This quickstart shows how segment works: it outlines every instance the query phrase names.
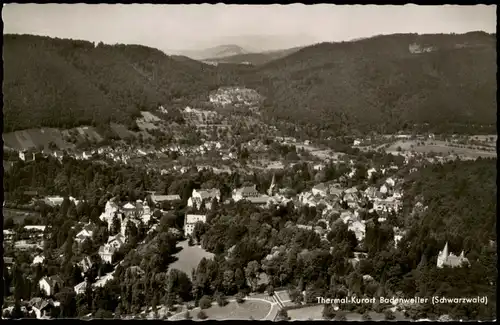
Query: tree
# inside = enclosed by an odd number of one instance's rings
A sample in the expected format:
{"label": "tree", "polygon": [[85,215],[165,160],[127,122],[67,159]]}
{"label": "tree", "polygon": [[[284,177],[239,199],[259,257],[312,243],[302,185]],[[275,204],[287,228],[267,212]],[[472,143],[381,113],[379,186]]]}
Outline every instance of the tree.
{"label": "tree", "polygon": [[184,314],[184,319],[189,320],[192,318],[189,311],[186,311]]}
{"label": "tree", "polygon": [[188,244],[189,246],[193,246],[194,244],[194,242],[192,236],[189,235],[188,238]]}
{"label": "tree", "polygon": [[274,287],[272,285],[268,285],[267,288],[267,292],[269,296],[273,296],[274,294]]}
{"label": "tree", "polygon": [[221,307],[225,306],[227,303],[227,301],[225,297],[222,293],[218,292],[215,295],[215,297],[217,304]]}
{"label": "tree", "polygon": [[385,320],[394,320],[395,318],[395,316],[393,312],[391,311],[393,310],[387,309],[388,310],[384,311]]}
{"label": "tree", "polygon": [[241,292],[238,292],[235,296],[236,302],[239,303],[243,303],[245,300],[245,294],[240,291]]}
{"label": "tree", "polygon": [[256,261],[250,261],[245,269],[245,274],[252,287],[252,290],[256,290],[258,281],[259,272],[260,266],[258,262]]}
{"label": "tree", "polygon": [[278,312],[277,319],[277,321],[286,321],[290,319],[290,317],[289,317],[286,309],[281,308]]}
{"label": "tree", "polygon": [[207,319],[208,317],[204,311],[202,310],[200,310],[197,315],[198,318],[202,320]]}
{"label": "tree", "polygon": [[10,229],[14,228],[15,224],[13,219],[9,217],[4,220],[4,229]]}
{"label": "tree", "polygon": [[209,296],[204,296],[200,299],[199,303],[199,307],[202,309],[207,309],[211,307],[211,304],[212,302]]}
{"label": "tree", "polygon": [[331,320],[335,318],[336,314],[334,308],[331,304],[325,304],[323,310],[322,315],[325,320]]}

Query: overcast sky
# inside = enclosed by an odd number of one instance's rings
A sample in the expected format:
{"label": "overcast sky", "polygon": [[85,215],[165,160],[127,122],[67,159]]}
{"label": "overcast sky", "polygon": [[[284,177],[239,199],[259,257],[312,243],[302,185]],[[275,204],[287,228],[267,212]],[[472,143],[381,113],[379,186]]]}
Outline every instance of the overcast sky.
{"label": "overcast sky", "polygon": [[229,43],[236,43],[239,37],[241,46],[252,46],[256,35],[266,35],[268,40],[274,37],[275,45],[290,47],[325,41],[340,41],[382,34],[401,33],[461,33],[480,30],[494,33],[496,29],[496,6],[418,6],[414,5],[398,6],[339,6],[327,4],[317,5],[223,5],[159,5],[137,4],[132,5],[48,4],[7,4],[3,9],[4,33],[47,35],[52,37],[81,39],[110,44],[118,43],[146,45],[164,50],[204,48]]}

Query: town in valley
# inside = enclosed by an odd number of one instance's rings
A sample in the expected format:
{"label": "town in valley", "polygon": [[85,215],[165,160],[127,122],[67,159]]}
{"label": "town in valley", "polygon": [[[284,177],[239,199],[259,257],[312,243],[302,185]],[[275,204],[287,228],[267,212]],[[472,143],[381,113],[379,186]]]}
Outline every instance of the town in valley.
{"label": "town in valley", "polygon": [[[205,320],[466,321],[471,320],[492,321],[496,319],[497,252],[496,241],[496,127],[489,118],[495,115],[495,73],[487,73],[497,35],[484,33],[426,35],[396,34],[329,44],[325,43],[279,51],[236,51],[234,46],[225,48],[226,55],[195,53],[166,55],[162,51],[139,45],[113,45],[11,32],[4,35],[5,83],[3,150],[3,319],[31,318]],[[386,74],[381,91],[363,76],[356,79],[364,93],[355,99],[356,88],[334,79],[341,61],[351,73]],[[430,303],[433,297],[477,299],[478,303]],[[413,95],[409,88],[435,82],[449,83],[435,92],[434,85]],[[439,66],[464,59],[463,74]],[[349,56],[366,57],[359,71]],[[325,50],[330,46],[348,56],[340,58]],[[379,55],[393,45],[388,64]],[[389,77],[389,69],[401,69],[403,76]],[[447,99],[452,107],[436,113]],[[61,77],[76,86],[63,86]],[[18,16],[24,5],[14,5]],[[485,90],[476,89],[476,78]],[[329,79],[335,87],[328,94]],[[322,62],[320,72],[313,60]],[[364,105],[373,105],[374,114]]]}

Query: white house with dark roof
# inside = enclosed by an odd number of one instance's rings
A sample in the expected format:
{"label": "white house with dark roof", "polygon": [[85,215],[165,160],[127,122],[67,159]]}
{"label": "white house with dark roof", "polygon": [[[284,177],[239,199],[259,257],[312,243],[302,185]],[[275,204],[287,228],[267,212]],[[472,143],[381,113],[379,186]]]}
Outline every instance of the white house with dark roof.
{"label": "white house with dark roof", "polygon": [[42,292],[44,292],[47,296],[51,296],[56,292],[54,292],[57,287],[61,289],[63,285],[63,281],[62,280],[58,275],[53,275],[55,276],[48,277],[46,276],[39,280],[39,286]]}
{"label": "white house with dark roof", "polygon": [[191,196],[188,200],[187,205],[190,207],[194,207],[198,209],[199,209],[203,200],[205,201],[206,207],[207,209],[211,209],[211,204],[213,199],[220,201],[221,194],[219,189],[215,188],[210,189],[200,190],[193,189],[192,195]]}
{"label": "white house with dark roof", "polygon": [[135,216],[136,210],[136,206],[128,202],[122,208],[122,210],[126,217],[131,217]]}
{"label": "white house with dark roof", "polygon": [[196,223],[201,222],[205,223],[206,221],[206,215],[188,214],[187,213],[185,217],[184,228],[184,232],[185,236],[192,235]]}
{"label": "white house with dark roof", "polygon": [[315,185],[312,189],[312,191],[313,195],[326,196],[328,193],[328,187],[323,183],[322,183]]}
{"label": "white house with dark roof", "polygon": [[153,193],[151,196],[151,199],[155,205],[162,204],[160,203],[167,202],[171,202],[180,201],[181,199],[182,198],[178,195],[177,194],[173,195],[157,195]]}
{"label": "white house with dark roof", "polygon": [[45,258],[43,255],[39,255],[35,256],[33,260],[32,265],[41,264],[44,262]]}
{"label": "white house with dark roof", "polygon": [[98,254],[104,262],[111,263],[112,263],[112,257],[116,250],[118,250],[113,246],[108,244],[104,244],[106,245],[100,246]]}
{"label": "white house with dark roof", "polygon": [[53,206],[58,206],[62,204],[64,200],[64,198],[60,196],[49,196],[45,198],[45,202],[50,205]]}
{"label": "white house with dark roof", "polygon": [[78,264],[81,268],[83,272],[85,272],[89,270],[92,266],[93,264],[89,256],[87,256],[83,258]]}
{"label": "white house with dark roof", "polygon": [[125,244],[125,236],[120,233],[112,237],[111,235],[108,239],[108,240],[107,244],[114,247],[115,249],[119,249],[121,247]]}
{"label": "white house with dark roof", "polygon": [[232,197],[235,202],[246,199],[259,197],[260,195],[256,188],[256,184],[252,186],[247,186],[237,189],[233,190]]}

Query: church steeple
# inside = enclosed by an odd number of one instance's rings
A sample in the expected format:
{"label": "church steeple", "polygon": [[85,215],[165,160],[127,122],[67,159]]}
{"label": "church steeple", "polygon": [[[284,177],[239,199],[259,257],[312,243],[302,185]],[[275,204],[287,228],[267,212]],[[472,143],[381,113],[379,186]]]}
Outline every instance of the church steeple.
{"label": "church steeple", "polygon": [[443,250],[443,256],[446,257],[449,255],[448,243],[447,241]]}
{"label": "church steeple", "polygon": [[268,194],[269,196],[273,196],[274,195],[275,187],[276,187],[275,180],[275,174],[273,174],[273,178],[272,179],[271,184],[268,190]]}

